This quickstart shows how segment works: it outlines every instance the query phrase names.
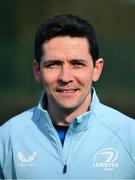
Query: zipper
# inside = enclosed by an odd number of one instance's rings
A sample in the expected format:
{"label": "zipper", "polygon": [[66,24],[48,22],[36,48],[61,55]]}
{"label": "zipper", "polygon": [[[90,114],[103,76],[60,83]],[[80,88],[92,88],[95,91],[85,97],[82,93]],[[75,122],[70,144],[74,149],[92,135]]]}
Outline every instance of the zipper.
{"label": "zipper", "polygon": [[57,145],[60,157],[61,160],[64,165],[63,168],[62,173],[65,174],[67,173],[69,159],[72,147],[73,143],[74,136],[77,130],[78,126],[76,127],[73,133],[72,138],[70,145],[70,148],[68,153],[67,160],[68,161],[64,162],[62,156],[64,155],[61,155],[62,151],[62,145],[60,141],[59,137],[56,131],[51,122],[51,120],[50,116],[47,111],[46,116],[47,114],[47,119],[49,119],[50,120],[49,123],[52,127],[52,131],[54,135],[57,139],[58,141],[56,142],[59,142],[59,145]]}
{"label": "zipper", "polygon": [[63,170],[63,174],[66,174],[67,172],[67,164],[64,164]]}
{"label": "zipper", "polygon": [[69,158],[71,153],[73,142],[74,136],[76,132],[78,127],[77,126],[72,136],[72,139],[70,144],[70,148],[68,153],[67,160],[64,164],[62,173],[65,174],[67,173],[68,167]]}

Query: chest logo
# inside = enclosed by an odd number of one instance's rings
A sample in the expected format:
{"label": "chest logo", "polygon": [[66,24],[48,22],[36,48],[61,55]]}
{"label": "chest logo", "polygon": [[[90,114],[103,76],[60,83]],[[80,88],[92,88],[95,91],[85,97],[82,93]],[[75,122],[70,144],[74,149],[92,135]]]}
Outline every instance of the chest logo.
{"label": "chest logo", "polygon": [[101,168],[105,170],[113,170],[118,167],[118,153],[117,149],[113,148],[105,148],[100,150],[94,155],[93,160],[93,167],[97,168]]}
{"label": "chest logo", "polygon": [[18,153],[18,158],[19,162],[18,165],[21,166],[35,166],[34,160],[35,160],[37,154],[38,153],[34,152],[29,156],[26,158],[23,153],[19,152]]}

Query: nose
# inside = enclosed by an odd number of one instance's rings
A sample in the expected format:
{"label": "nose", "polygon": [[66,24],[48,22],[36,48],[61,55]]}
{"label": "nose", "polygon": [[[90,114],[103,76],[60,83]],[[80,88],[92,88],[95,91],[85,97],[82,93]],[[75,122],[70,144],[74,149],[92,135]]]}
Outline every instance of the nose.
{"label": "nose", "polygon": [[63,65],[61,68],[58,79],[60,81],[58,82],[65,83],[66,83],[66,84],[73,81],[72,69],[68,66],[70,65]]}

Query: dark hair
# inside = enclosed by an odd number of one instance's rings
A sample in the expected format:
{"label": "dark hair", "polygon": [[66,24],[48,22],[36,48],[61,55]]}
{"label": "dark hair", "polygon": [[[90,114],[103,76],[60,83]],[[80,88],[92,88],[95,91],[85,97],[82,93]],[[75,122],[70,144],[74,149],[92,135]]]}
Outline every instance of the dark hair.
{"label": "dark hair", "polygon": [[99,57],[99,50],[97,41],[94,27],[87,21],[83,19],[78,16],[70,14],[65,14],[67,15],[62,15],[56,16],[50,19],[45,23],[41,24],[36,33],[35,38],[35,58],[38,63],[40,63],[41,58],[42,54],[42,47],[43,43],[49,40],[58,36],[64,36],[68,35],[72,37],[85,37],[88,39],[89,45],[89,50],[93,60],[94,65],[95,63],[95,62]]}

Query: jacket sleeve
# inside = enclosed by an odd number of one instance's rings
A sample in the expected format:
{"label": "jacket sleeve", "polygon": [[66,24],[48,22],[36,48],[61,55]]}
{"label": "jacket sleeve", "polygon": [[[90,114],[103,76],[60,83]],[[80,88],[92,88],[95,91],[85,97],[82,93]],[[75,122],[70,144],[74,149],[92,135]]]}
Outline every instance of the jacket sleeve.
{"label": "jacket sleeve", "polygon": [[4,176],[2,170],[2,164],[3,154],[2,147],[2,143],[1,130],[1,126],[0,129],[0,179],[4,179]]}
{"label": "jacket sleeve", "polygon": [[5,165],[8,161],[7,160],[9,152],[9,143],[10,145],[9,136],[9,128],[10,130],[9,126],[9,123],[0,127],[0,179],[4,179],[5,177],[5,175],[4,170],[5,172],[8,170],[4,169],[5,167]]}

